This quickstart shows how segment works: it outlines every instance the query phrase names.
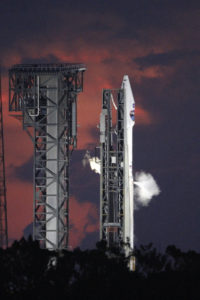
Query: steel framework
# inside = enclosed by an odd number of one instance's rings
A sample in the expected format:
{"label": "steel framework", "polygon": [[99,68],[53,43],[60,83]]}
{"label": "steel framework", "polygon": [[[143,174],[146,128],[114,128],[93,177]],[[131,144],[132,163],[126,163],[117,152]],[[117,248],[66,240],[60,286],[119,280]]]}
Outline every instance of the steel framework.
{"label": "steel framework", "polygon": [[2,97],[1,88],[1,75],[0,78],[0,247],[7,247],[8,245],[8,235],[7,216],[7,209],[6,190],[5,171],[4,149],[4,139],[3,120]]}
{"label": "steel framework", "polygon": [[[122,245],[124,237],[123,230],[124,232],[124,170],[123,165],[124,157],[124,104],[123,89],[113,91],[107,89],[103,91],[103,97],[102,110],[100,118],[100,158],[101,164],[100,187],[100,239],[107,241],[108,246],[111,247],[115,246],[119,247]],[[117,119],[116,124],[113,124],[112,116],[113,116],[112,112],[113,92],[115,92],[117,101]]]}
{"label": "steel framework", "polygon": [[23,122],[23,127],[32,139],[34,147],[34,210],[33,233],[34,239],[39,240],[42,246],[52,250],[67,249],[68,245],[69,229],[69,164],[71,152],[76,148],[77,138],[77,94],[83,90],[83,74],[86,69],[84,64],[67,64],[16,65],[9,70],[9,110],[15,112],[19,112]]}

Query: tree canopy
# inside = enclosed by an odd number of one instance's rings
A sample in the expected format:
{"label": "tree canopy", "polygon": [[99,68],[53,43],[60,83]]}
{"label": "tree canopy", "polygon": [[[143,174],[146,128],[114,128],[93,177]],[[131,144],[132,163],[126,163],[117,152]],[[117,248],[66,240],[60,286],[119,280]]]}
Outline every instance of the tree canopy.
{"label": "tree canopy", "polygon": [[41,249],[37,241],[33,241],[30,237],[27,241],[23,238],[19,241],[15,241],[12,246],[6,249],[0,249],[0,299],[26,299],[30,300],[45,299],[79,299],[83,300],[98,299],[171,299],[199,299],[200,269],[200,254],[193,251],[183,252],[174,246],[168,246],[165,253],[159,253],[152,244],[141,246],[135,249],[134,254],[136,258],[136,268],[135,272],[128,271],[127,262],[127,258],[117,249],[107,249],[104,242],[98,242],[95,249],[82,251],[81,249],[77,248],[72,251],[63,251],[57,252]]}

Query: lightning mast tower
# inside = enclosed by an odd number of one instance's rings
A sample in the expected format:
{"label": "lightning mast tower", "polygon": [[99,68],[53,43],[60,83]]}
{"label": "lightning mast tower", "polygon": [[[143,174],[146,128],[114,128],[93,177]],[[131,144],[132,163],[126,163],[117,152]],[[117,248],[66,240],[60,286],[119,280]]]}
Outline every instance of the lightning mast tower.
{"label": "lightning mast tower", "polygon": [[7,247],[8,245],[8,238],[7,219],[7,208],[6,191],[5,172],[4,150],[4,139],[3,120],[2,97],[1,88],[1,73],[0,76],[0,247]]}
{"label": "lightning mast tower", "polygon": [[[135,104],[128,76],[125,74],[122,84],[121,89],[115,90],[107,89],[103,90],[103,96],[102,109],[100,117],[100,159],[101,163],[100,184],[100,239],[106,241],[108,246],[122,248],[128,257],[133,249],[133,200],[133,180],[132,161],[133,141],[132,134],[134,122],[134,118]],[[114,116],[113,110],[116,110],[116,116]]]}
{"label": "lightning mast tower", "polygon": [[43,64],[15,65],[9,71],[9,110],[20,114],[23,123],[23,127],[31,137],[34,147],[34,209],[33,236],[35,240],[39,240],[42,247],[54,250],[63,249],[67,249],[68,245],[69,227],[69,166],[70,156],[77,143],[77,94],[83,90],[83,74],[86,69],[85,65],[81,64],[64,63],[62,64]]}

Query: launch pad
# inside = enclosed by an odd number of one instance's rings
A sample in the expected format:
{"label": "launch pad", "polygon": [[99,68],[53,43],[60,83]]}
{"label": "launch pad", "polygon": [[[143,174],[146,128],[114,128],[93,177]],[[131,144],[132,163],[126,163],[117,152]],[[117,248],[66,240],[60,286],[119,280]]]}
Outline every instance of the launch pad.
{"label": "launch pad", "polygon": [[15,65],[9,71],[9,110],[22,120],[23,126],[33,141],[34,149],[34,170],[33,174],[34,190],[34,209],[33,236],[35,240],[39,240],[42,246],[48,249],[56,250],[61,249],[67,249],[68,245],[69,229],[69,166],[70,156],[77,143],[77,94],[83,90],[83,74],[86,69],[85,64],[62,63],[64,64],[43,64]]}

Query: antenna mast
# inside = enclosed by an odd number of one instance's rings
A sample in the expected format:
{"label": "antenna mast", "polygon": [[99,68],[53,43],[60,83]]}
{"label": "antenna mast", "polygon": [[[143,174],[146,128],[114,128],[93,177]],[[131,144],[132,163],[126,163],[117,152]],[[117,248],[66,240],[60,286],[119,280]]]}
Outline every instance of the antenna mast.
{"label": "antenna mast", "polygon": [[3,117],[2,102],[1,83],[1,72],[0,74],[0,247],[7,247],[8,245],[8,238],[7,219],[7,210],[6,191],[5,171],[4,149],[4,141],[3,122]]}

